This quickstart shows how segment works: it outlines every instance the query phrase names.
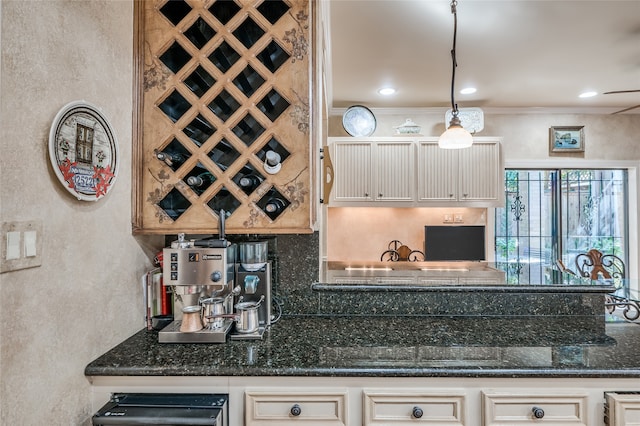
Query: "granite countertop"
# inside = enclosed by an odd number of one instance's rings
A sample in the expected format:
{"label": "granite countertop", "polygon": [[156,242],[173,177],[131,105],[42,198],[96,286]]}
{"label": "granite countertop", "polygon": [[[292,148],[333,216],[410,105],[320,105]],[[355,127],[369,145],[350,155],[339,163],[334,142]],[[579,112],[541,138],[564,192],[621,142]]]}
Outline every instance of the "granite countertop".
{"label": "granite countertop", "polygon": [[84,371],[86,376],[297,376],[362,377],[366,376],[415,377],[640,377],[640,324],[618,322],[605,323],[603,317],[587,318],[565,317],[408,317],[392,316],[356,317],[291,316],[282,318],[266,333],[262,340],[229,340],[225,343],[197,344],[158,343],[158,332],[141,330],[89,364]]}

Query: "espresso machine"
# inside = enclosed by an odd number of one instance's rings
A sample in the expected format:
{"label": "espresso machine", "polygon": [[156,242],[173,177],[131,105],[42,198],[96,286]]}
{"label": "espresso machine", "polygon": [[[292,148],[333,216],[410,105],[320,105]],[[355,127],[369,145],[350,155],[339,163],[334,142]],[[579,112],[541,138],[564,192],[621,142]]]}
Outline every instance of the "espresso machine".
{"label": "espresso machine", "polygon": [[250,333],[235,331],[230,334],[231,340],[250,339],[262,339],[264,332],[268,329],[272,322],[271,271],[271,262],[267,261],[268,245],[267,241],[249,241],[238,243],[238,261],[235,266],[236,290],[238,304],[257,304],[258,326],[256,330]]}
{"label": "espresso machine", "polygon": [[[172,242],[170,246],[163,249],[163,276],[164,284],[172,289],[174,308],[174,321],[158,332],[159,343],[223,343],[234,324],[232,316],[234,305],[234,284],[236,257],[236,245],[229,242],[224,238],[224,211],[220,211],[220,237],[216,239],[185,240],[185,234],[178,234],[178,240]],[[216,308],[210,312],[205,311],[207,307]]]}

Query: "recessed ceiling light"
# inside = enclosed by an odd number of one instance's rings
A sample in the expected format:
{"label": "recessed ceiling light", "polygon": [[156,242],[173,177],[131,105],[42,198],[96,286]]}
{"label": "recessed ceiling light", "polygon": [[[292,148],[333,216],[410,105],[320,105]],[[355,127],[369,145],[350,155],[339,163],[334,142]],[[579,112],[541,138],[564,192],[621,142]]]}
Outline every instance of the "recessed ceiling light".
{"label": "recessed ceiling light", "polygon": [[597,95],[597,92],[591,91],[587,92],[585,92],[580,94],[579,97],[582,98],[586,98],[593,97]]}
{"label": "recessed ceiling light", "polygon": [[385,96],[388,96],[396,93],[396,89],[390,87],[386,87],[378,90],[378,93]]}
{"label": "recessed ceiling light", "polygon": [[468,88],[461,89],[460,92],[462,94],[472,94],[476,92],[477,90],[477,89],[472,87],[468,87]]}

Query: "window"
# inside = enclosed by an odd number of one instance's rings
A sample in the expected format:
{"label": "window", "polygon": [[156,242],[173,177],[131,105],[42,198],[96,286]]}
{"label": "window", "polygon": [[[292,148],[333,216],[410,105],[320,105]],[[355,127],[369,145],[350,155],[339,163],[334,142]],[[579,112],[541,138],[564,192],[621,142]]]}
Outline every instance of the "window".
{"label": "window", "polygon": [[559,283],[562,278],[554,267],[559,258],[567,268],[575,270],[575,256],[595,248],[606,254],[615,254],[628,264],[627,171],[618,169],[574,169],[524,170],[506,169],[505,174],[505,207],[495,209],[495,257],[498,267],[506,271],[508,284],[546,284]]}

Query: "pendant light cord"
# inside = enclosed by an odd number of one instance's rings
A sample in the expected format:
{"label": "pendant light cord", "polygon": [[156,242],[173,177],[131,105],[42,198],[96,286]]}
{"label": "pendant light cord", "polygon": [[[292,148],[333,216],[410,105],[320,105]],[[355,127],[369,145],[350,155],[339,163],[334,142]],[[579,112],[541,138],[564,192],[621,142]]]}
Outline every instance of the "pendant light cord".
{"label": "pendant light cord", "polygon": [[452,64],[452,69],[451,92],[451,97],[452,113],[453,117],[457,117],[458,113],[458,109],[455,103],[454,98],[455,74],[456,69],[457,65],[456,56],[456,49],[457,27],[457,10],[456,8],[457,4],[457,0],[452,0],[451,5],[451,13],[453,14],[454,18],[453,46],[451,50]]}

